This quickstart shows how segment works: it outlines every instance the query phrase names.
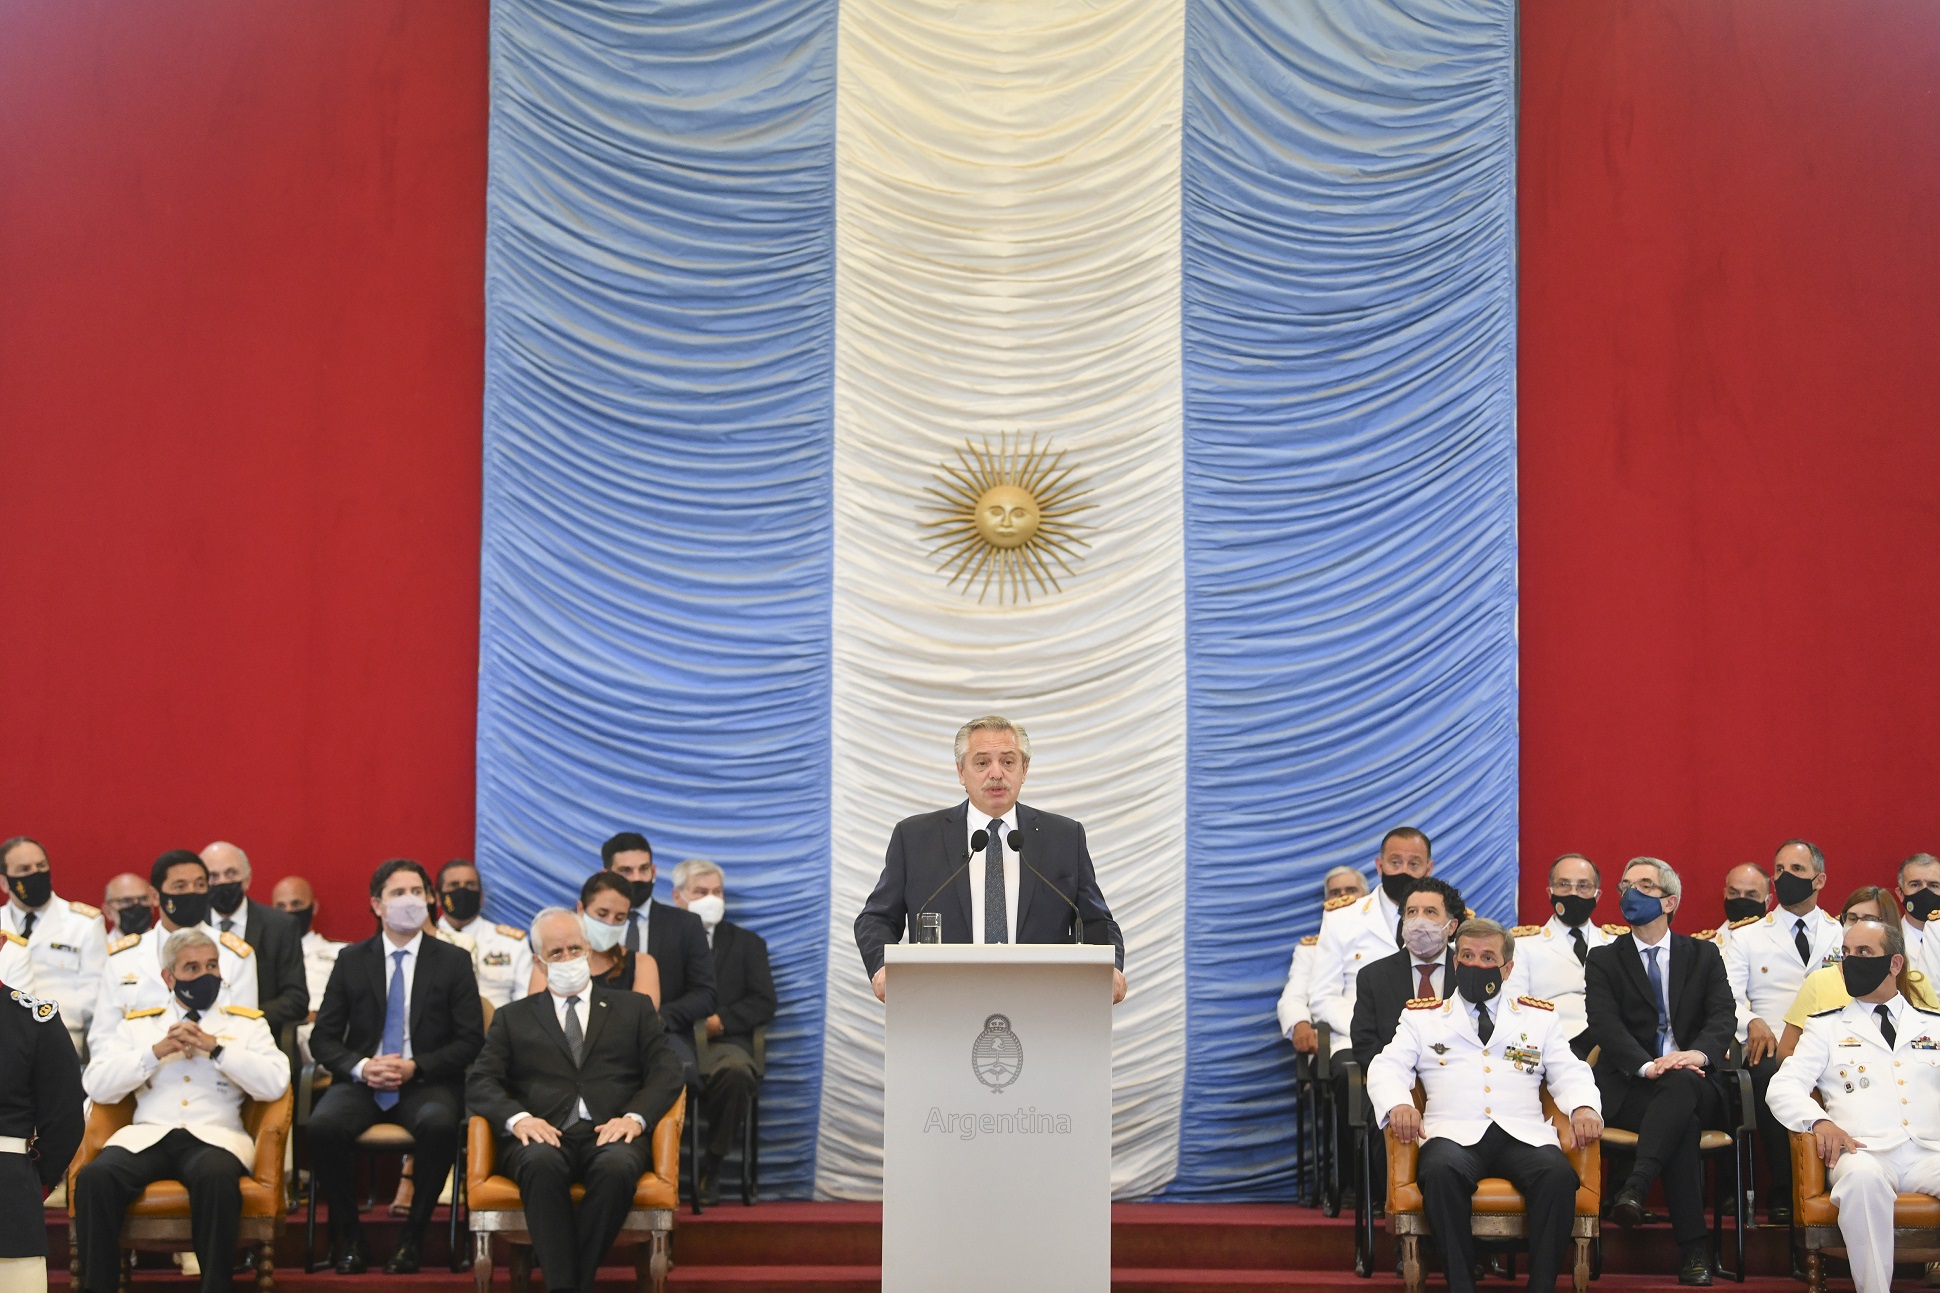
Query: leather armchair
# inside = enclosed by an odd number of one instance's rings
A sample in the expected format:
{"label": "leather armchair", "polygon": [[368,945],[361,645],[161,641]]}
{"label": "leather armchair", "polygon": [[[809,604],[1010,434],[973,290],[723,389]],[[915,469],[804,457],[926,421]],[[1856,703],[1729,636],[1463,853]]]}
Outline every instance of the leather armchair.
{"label": "leather armchair", "polygon": [[[1794,1189],[1794,1223],[1805,1251],[1808,1293],[1825,1293],[1824,1254],[1846,1257],[1847,1251],[1838,1224],[1839,1206],[1830,1199],[1824,1163],[1819,1156],[1814,1135],[1793,1131],[1790,1136]],[[1922,1194],[1899,1193],[1894,1206],[1894,1259],[1931,1262],[1940,1259],[1940,1198]]]}

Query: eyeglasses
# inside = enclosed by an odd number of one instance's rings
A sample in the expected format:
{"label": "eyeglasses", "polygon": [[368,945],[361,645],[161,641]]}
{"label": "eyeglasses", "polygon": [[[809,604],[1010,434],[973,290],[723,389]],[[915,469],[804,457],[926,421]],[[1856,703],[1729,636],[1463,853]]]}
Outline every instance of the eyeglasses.
{"label": "eyeglasses", "polygon": [[1619,893],[1627,892],[1633,889],[1652,897],[1660,897],[1667,896],[1666,891],[1654,881],[1631,882],[1626,880],[1619,883]]}
{"label": "eyeglasses", "polygon": [[1596,893],[1599,887],[1596,881],[1592,880],[1572,881],[1552,881],[1550,887],[1551,893],[1559,896],[1573,894],[1592,896]]}

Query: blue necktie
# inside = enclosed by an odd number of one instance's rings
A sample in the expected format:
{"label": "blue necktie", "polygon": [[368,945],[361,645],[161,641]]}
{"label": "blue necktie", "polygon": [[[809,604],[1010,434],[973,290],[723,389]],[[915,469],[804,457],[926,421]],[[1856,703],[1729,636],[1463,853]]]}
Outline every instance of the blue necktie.
{"label": "blue necktie", "polygon": [[1008,943],[1007,920],[1001,837],[1003,826],[1002,820],[992,820],[988,826],[988,840],[986,850],[984,885],[985,889],[984,941],[987,945]]}
{"label": "blue necktie", "polygon": [[1666,1013],[1663,981],[1657,958],[1662,949],[1653,947],[1645,950],[1648,960],[1647,975],[1658,1017],[1658,1057],[1668,1053],[1668,1045],[1671,1031]]}
{"label": "blue necktie", "polygon": [[[398,949],[393,954],[395,965],[390,981],[387,997],[384,1028],[379,1053],[387,1055],[401,1055],[403,1049],[406,1019],[405,981],[403,975],[404,960],[409,953],[407,949]],[[382,1110],[389,1111],[397,1105],[400,1097],[398,1091],[381,1091],[374,1094],[375,1103]]]}

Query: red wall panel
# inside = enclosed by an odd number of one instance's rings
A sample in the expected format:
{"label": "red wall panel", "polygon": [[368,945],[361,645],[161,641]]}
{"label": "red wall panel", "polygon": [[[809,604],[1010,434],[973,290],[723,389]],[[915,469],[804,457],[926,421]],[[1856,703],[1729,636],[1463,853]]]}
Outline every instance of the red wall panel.
{"label": "red wall panel", "polygon": [[[1542,919],[1545,863],[1563,849],[1585,851],[1611,868],[1634,854],[1660,855],[1684,871],[1693,907],[1686,932],[1719,920],[1722,871],[1800,834],[1829,852],[1833,903],[1859,882],[1888,881],[1900,856],[1940,846],[1940,676],[1933,597],[1940,565],[1940,25],[1928,0],[1709,0],[1705,4],[1524,0],[1522,24],[1520,410],[1523,917]],[[1612,883],[1601,918],[1617,920]]]}
{"label": "red wall panel", "polygon": [[111,871],[145,868],[160,850],[230,837],[253,855],[259,898],[282,873],[307,871],[324,890],[325,926],[340,935],[367,930],[358,896],[374,862],[398,853],[434,862],[472,847],[488,8],[477,2],[172,0],[167,3],[16,4],[0,9],[0,582],[7,614],[0,636],[0,833],[31,832],[50,847],[62,891],[94,902]]}

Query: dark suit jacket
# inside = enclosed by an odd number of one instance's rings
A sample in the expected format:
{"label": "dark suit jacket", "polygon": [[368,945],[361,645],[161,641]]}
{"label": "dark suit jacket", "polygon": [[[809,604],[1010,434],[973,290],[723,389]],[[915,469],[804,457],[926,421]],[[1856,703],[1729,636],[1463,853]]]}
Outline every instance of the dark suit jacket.
{"label": "dark suit jacket", "polygon": [[[881,876],[854,925],[866,972],[872,977],[884,962],[883,946],[900,940],[907,931],[914,942],[918,914],[925,909],[939,914],[944,943],[971,943],[973,865],[968,853],[967,800],[951,808],[905,818],[893,830]],[[1098,885],[1082,825],[1075,820],[1019,804],[1017,820],[1022,842],[1016,937],[1018,943],[1071,943],[1078,919],[1082,918],[1084,943],[1111,944],[1122,969],[1124,940]]]}
{"label": "dark suit jacket", "polygon": [[[446,1085],[462,1091],[465,1072],[483,1046],[482,1008],[471,958],[465,951],[425,934],[421,941],[409,999],[409,1031],[416,1072],[411,1081]],[[342,948],[328,980],[311,1041],[312,1055],[337,1081],[350,1082],[355,1064],[376,1054],[382,1042],[387,996],[386,958],[392,949],[383,933]]]}
{"label": "dark suit jacket", "polygon": [[[1354,1057],[1365,1074],[1372,1059],[1392,1041],[1402,1012],[1409,1000],[1414,999],[1417,982],[1411,953],[1404,949],[1367,964],[1357,973],[1355,1005],[1352,1016],[1350,1040]],[[1445,956],[1442,980],[1444,993],[1453,992],[1454,956],[1452,946]]]}
{"label": "dark suit jacket", "polygon": [[[1602,1048],[1595,1071],[1606,1114],[1621,1105],[1640,1069],[1656,1057],[1657,1006],[1633,935],[1623,934],[1604,946],[1590,949],[1585,966],[1587,1033],[1591,1044]],[[1736,1010],[1720,954],[1714,944],[1672,932],[1669,943],[1668,990],[1671,1028],[1677,1049],[1702,1051],[1707,1059],[1707,1074],[1722,1086],[1722,1062],[1736,1035]]]}
{"label": "dark suit jacket", "polygon": [[773,1020],[777,1005],[767,946],[760,936],[743,927],[723,921],[715,929],[712,945],[717,994],[715,1014],[719,1014],[724,1032],[711,1040],[711,1044],[734,1044],[752,1053],[754,1029]]}
{"label": "dark suit jacket", "polygon": [[715,970],[704,927],[698,916],[689,911],[656,901],[649,905],[646,951],[653,956],[659,971],[661,987],[661,1019],[668,1032],[692,1039],[693,1025],[716,1012]]}
{"label": "dark suit jacket", "polygon": [[561,1128],[582,1098],[595,1126],[627,1113],[639,1115],[649,1135],[684,1089],[681,1065],[647,996],[593,985],[586,1003],[583,1060],[576,1068],[550,992],[544,990],[519,999],[496,1011],[488,1034],[464,1088],[470,1111],[486,1118],[498,1136],[507,1136],[506,1120],[524,1111]]}
{"label": "dark suit jacket", "polygon": [[[273,1036],[281,1043],[284,1027],[304,1022],[311,1007],[301,949],[301,935],[289,915],[251,899],[246,899],[246,924],[242,936],[253,949],[258,979],[258,1003]],[[221,913],[211,912],[211,919],[220,925]]]}

